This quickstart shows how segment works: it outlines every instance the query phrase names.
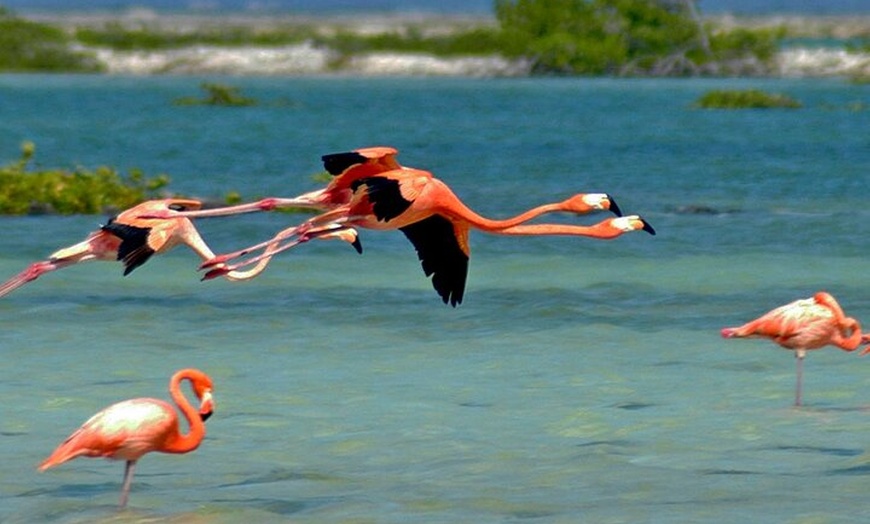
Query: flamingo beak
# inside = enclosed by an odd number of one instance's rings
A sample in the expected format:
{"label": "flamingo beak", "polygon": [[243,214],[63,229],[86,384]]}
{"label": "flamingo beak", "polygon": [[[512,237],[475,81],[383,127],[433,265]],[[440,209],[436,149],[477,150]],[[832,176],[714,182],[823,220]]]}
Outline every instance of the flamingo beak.
{"label": "flamingo beak", "polygon": [[213,414],[214,408],[214,403],[212,394],[210,390],[206,390],[203,394],[201,398],[201,403],[199,411],[200,417],[204,423]]}
{"label": "flamingo beak", "polygon": [[607,197],[609,204],[609,209],[615,216],[619,217],[623,216],[622,211],[610,195],[608,193]]}

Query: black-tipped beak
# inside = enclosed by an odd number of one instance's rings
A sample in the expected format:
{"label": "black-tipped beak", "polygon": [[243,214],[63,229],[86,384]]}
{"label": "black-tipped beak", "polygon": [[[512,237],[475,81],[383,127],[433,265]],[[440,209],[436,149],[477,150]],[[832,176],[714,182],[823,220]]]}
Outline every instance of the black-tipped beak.
{"label": "black-tipped beak", "polygon": [[214,411],[207,411],[209,412],[201,413],[200,414],[201,419],[204,423],[205,422],[212,416],[213,412]]}
{"label": "black-tipped beak", "polygon": [[641,219],[643,223],[643,230],[647,232],[652,235],[656,235],[656,231],[655,230],[646,220]]}
{"label": "black-tipped beak", "polygon": [[622,217],[623,215],[621,210],[613,198],[608,194],[607,196],[609,203],[609,210],[613,213],[618,217]]}
{"label": "black-tipped beak", "polygon": [[361,242],[357,237],[352,243],[352,245],[358,253],[358,254],[362,254],[363,250]]}

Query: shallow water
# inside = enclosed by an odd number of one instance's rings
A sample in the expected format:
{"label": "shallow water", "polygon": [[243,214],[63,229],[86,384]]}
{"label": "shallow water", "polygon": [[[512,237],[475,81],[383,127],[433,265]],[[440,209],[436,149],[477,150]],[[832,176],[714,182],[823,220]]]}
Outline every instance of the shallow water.
{"label": "shallow water", "polygon": [[[171,99],[196,93],[201,78],[115,78],[64,76],[0,76],[0,156],[12,160],[22,139],[34,140],[40,166],[109,165],[170,173],[174,191],[208,197],[238,189],[247,199],[312,190],[320,154],[369,145],[395,145],[404,164],[431,169],[479,212],[498,218],[581,191],[608,191],[627,213],[642,213],[660,234],[635,234],[610,242],[568,238],[504,238],[472,233],[473,254],[465,302],[455,310],[440,303],[401,233],[363,231],[364,256],[337,242],[313,242],[283,255],[259,278],[248,283],[198,282],[195,255],[182,249],[157,257],[124,279],[119,264],[89,263],[43,277],[0,301],[0,393],[4,398],[0,429],[0,522],[240,522],[733,522],[859,522],[864,518],[870,360],[832,349],[811,353],[805,363],[805,408],[793,409],[794,358],[766,341],[722,341],[718,331],[823,288],[834,294],[852,317],[870,319],[870,280],[867,276],[869,111],[854,111],[855,103],[870,104],[870,89],[834,80],[708,80],[222,79],[265,103],[251,109],[175,108]],[[215,379],[217,408],[202,447],[188,456],[147,455],[138,466],[128,512],[115,512],[123,465],[82,458],[42,474],[34,466],[90,414],[117,400],[139,396],[164,397],[173,370],[199,366]],[[0,275],[11,275],[57,248],[81,240],[103,217],[2,217]],[[713,87],[756,87],[789,93],[806,104],[800,111],[715,112],[690,109],[697,96]],[[220,252],[265,238],[300,216],[251,215],[197,222],[206,239]]]}

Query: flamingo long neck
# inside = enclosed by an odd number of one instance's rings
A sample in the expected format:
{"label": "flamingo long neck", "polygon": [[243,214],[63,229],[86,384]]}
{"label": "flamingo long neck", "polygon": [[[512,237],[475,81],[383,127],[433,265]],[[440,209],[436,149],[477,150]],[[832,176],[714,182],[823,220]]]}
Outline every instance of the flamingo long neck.
{"label": "flamingo long neck", "polygon": [[623,234],[627,231],[610,226],[610,221],[605,221],[600,223],[589,226],[562,224],[542,224],[520,225],[489,231],[491,233],[503,235],[524,236],[559,235],[582,236],[603,239],[613,239]]}
{"label": "flamingo long neck", "polygon": [[168,453],[186,453],[197,448],[202,441],[205,435],[205,426],[199,413],[190,403],[181,391],[181,381],[188,380],[192,382],[191,376],[183,372],[174,375],[170,382],[170,393],[172,398],[186,419],[189,425],[189,430],[187,434],[181,434],[179,430],[173,438],[167,442],[165,447],[161,451]]}
{"label": "flamingo long neck", "polygon": [[[837,346],[846,351],[854,351],[862,343],[863,337],[860,324],[856,319],[850,317],[846,317],[838,323],[838,330],[832,338],[832,342]],[[844,336],[843,333],[849,333],[849,336]]]}
{"label": "flamingo long neck", "polygon": [[[435,179],[432,184],[440,184],[441,190],[438,194],[438,200],[436,204],[436,212],[461,219],[469,223],[473,227],[484,231],[498,233],[504,230],[524,223],[543,214],[562,210],[562,203],[550,203],[538,206],[512,217],[504,219],[493,219],[485,217],[477,213],[467,206],[443,183]],[[504,233],[508,234],[537,234],[535,233]]]}

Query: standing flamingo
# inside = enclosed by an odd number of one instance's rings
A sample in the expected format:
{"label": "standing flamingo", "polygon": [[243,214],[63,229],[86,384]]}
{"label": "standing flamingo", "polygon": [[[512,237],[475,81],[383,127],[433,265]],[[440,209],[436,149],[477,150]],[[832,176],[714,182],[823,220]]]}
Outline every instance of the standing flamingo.
{"label": "standing flamingo", "polygon": [[[152,218],[143,218],[143,215],[164,212],[181,212],[200,209],[201,203],[196,200],[171,198],[144,202],[119,214],[98,230],[92,233],[83,241],[55,252],[47,260],[34,263],[17,275],[0,285],[0,298],[45,273],[83,262],[94,260],[119,261],[123,263],[125,276],[144,263],[155,253],[163,253],[180,244],[186,244],[203,260],[213,259],[215,255],[203,240],[190,220],[182,217]],[[354,245],[358,252],[362,249],[352,229],[339,230],[327,228],[316,232],[315,236],[322,238],[340,238]],[[269,260],[264,261],[248,271],[229,271],[224,276],[229,280],[244,280],[252,278],[264,270]]]}
{"label": "standing flamingo", "polygon": [[721,334],[723,338],[765,337],[785,348],[795,351],[796,363],[796,382],[795,405],[800,406],[802,402],[802,366],[807,351],[821,348],[827,345],[833,345],[845,351],[854,351],[862,342],[861,325],[854,318],[846,317],[842,309],[833,296],[826,292],[818,292],[811,298],[798,300],[774,309],[758,318],[741,326],[722,329]]}
{"label": "standing flamingo", "polygon": [[[180,433],[178,417],[175,410],[168,402],[153,398],[136,398],[116,403],[99,412],[88,420],[62,443],[38,467],[40,472],[81,456],[106,458],[126,461],[124,477],[119,504],[122,509],[126,506],[136,462],[145,454],[153,451],[178,454],[191,452],[199,446],[206,433],[204,422],[211,416],[214,408],[212,381],[208,375],[196,369],[187,368],[177,372],[171,377],[169,385],[170,395],[184,416],[189,426],[188,434]],[[183,380],[190,381],[194,393],[200,401],[199,411],[193,407],[179,389]]]}
{"label": "standing flamingo", "polygon": [[[552,224],[521,225],[545,213],[560,211],[582,214],[598,210],[614,209],[607,194],[579,194],[558,203],[541,205],[511,218],[500,220],[486,218],[469,209],[445,184],[427,171],[404,167],[356,179],[348,186],[352,193],[349,203],[338,205],[298,226],[286,229],[267,241],[236,252],[216,257],[202,266],[222,265],[208,272],[204,278],[213,278],[245,266],[265,260],[305,239],[308,232],[327,226],[361,227],[379,230],[400,229],[415,247],[425,274],[432,277],[433,285],[443,301],[455,307],[463,298],[470,253],[468,238],[470,228],[501,235],[571,235],[610,240],[630,231],[644,230],[651,234],[656,232],[646,221],[635,215],[608,219],[591,226]],[[262,248],[264,253],[236,265],[224,265],[229,261]],[[276,247],[276,242],[293,237],[298,239],[288,245]]]}

